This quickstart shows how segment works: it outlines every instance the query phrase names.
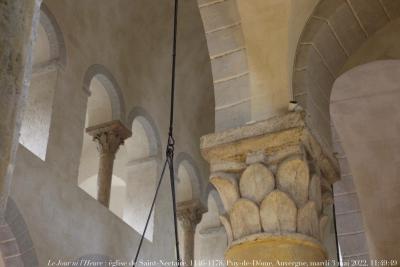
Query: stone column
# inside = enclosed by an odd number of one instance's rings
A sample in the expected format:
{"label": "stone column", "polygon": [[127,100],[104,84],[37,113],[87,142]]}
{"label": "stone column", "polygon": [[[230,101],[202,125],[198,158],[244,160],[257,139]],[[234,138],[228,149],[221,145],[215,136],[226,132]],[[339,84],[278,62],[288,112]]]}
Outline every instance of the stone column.
{"label": "stone column", "polygon": [[40,10],[39,9],[41,0],[0,0],[0,62],[1,66],[0,71],[0,217],[2,217],[5,210],[10,188],[12,175],[15,163],[15,159],[18,142],[23,110],[30,82],[31,68],[32,47]]}
{"label": "stone column", "polygon": [[202,155],[210,163],[211,171],[210,181],[218,191],[227,213],[220,216],[221,222],[224,226],[228,237],[229,246],[225,255],[229,266],[234,266],[234,262],[251,262],[251,266],[265,266],[266,262],[278,267],[278,261],[295,262],[293,261],[312,262],[317,266],[323,265],[318,263],[327,259],[327,252],[322,244],[324,228],[328,222],[328,217],[323,214],[323,206],[331,204],[332,194],[330,184],[339,179],[337,163],[326,154],[307,128],[302,113],[293,112],[283,116],[279,116],[247,126],[205,136],[201,140]]}
{"label": "stone column", "polygon": [[182,259],[186,266],[194,266],[194,243],[195,231],[197,224],[201,221],[202,215],[205,211],[204,207],[202,205],[199,200],[189,200],[191,201],[186,201],[178,203],[177,208],[177,215],[183,229],[183,255]]}
{"label": "stone column", "polygon": [[131,131],[124,126],[120,121],[113,121],[90,127],[85,130],[89,135],[93,136],[93,140],[96,142],[98,150],[100,154],[100,158],[98,176],[98,182],[97,199],[103,206],[109,207],[110,195],[114,161],[116,153],[121,145],[123,144],[125,139],[126,139],[132,135]]}

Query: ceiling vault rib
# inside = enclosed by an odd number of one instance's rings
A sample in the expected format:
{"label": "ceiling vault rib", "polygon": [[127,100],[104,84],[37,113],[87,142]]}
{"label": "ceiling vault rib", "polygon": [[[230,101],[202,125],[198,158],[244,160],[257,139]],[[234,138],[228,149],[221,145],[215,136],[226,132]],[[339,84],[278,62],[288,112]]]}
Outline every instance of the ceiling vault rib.
{"label": "ceiling vault rib", "polygon": [[367,39],[369,36],[369,35],[366,29],[362,23],[361,20],[357,14],[356,10],[355,10],[350,1],[351,0],[346,0],[346,2],[351,10],[352,13],[359,25],[364,33]]}
{"label": "ceiling vault rib", "polygon": [[199,8],[203,8],[211,6],[217,4],[227,1],[229,0],[216,0],[214,1],[200,5],[199,4]]}
{"label": "ceiling vault rib", "polygon": [[223,57],[240,51],[245,50],[247,49],[243,46],[241,47],[240,47],[230,50],[214,55],[210,56],[210,58],[211,60]]}
{"label": "ceiling vault rib", "polygon": [[343,236],[347,236],[361,234],[365,233],[366,232],[362,230],[360,231],[347,232],[338,234],[339,237]]}
{"label": "ceiling vault rib", "polygon": [[315,45],[314,43],[310,42],[303,42],[299,44],[302,45],[309,45],[314,49],[321,59],[323,63],[328,70],[329,72],[332,76],[332,78],[336,79],[336,76],[333,71],[329,66],[329,65],[326,60],[323,56],[319,50]]}
{"label": "ceiling vault rib", "polygon": [[344,215],[352,214],[357,213],[361,213],[361,210],[359,209],[355,209],[357,210],[351,210],[347,211],[339,212],[336,213],[337,216]]}
{"label": "ceiling vault rib", "polygon": [[336,192],[335,197],[340,197],[350,195],[357,194],[357,192],[355,191],[351,191],[349,192],[337,193]]}
{"label": "ceiling vault rib", "polygon": [[216,28],[212,30],[209,30],[205,32],[206,35],[211,34],[216,32],[221,31],[235,27],[237,27],[241,25],[241,21],[237,21],[239,22],[236,22],[232,24],[227,25]]}
{"label": "ceiling vault rib", "polygon": [[340,39],[338,35],[335,30],[331,24],[328,19],[317,16],[314,15],[313,18],[323,21],[327,24],[333,34],[339,45],[342,49],[344,53],[345,53],[347,57],[349,57],[349,53],[345,47],[343,43]]}
{"label": "ceiling vault rib", "polygon": [[240,100],[230,104],[228,104],[221,106],[215,108],[216,112],[217,111],[230,108],[236,106],[250,101],[252,99],[250,98],[246,98],[241,100]]}
{"label": "ceiling vault rib", "polygon": [[244,72],[230,76],[216,80],[214,80],[214,84],[216,84],[226,82],[234,79],[238,79],[239,78],[249,74],[249,71],[246,71]]}
{"label": "ceiling vault rib", "polygon": [[309,96],[310,101],[311,99],[311,105],[312,103],[315,107],[320,113],[324,119],[325,121],[329,122],[329,117],[326,117],[328,116],[324,113],[327,113],[322,111],[324,110],[321,110],[321,109],[315,101],[312,93],[310,98]]}

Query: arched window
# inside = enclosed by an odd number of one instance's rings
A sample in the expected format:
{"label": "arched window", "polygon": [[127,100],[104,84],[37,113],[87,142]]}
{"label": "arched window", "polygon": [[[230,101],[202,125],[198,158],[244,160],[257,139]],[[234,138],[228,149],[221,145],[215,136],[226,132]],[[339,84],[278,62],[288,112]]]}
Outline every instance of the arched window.
{"label": "arched window", "polygon": [[200,199],[200,194],[201,188],[199,177],[198,170],[191,157],[185,153],[180,153],[176,158],[177,169],[176,174],[176,199],[177,203],[194,199]]}
{"label": "arched window", "polygon": [[190,173],[188,169],[183,165],[181,163],[178,168],[177,174],[176,193],[176,199],[177,203],[190,200],[193,198],[193,192],[192,185],[190,177]]}
{"label": "arched window", "polygon": [[[225,251],[227,247],[227,236],[225,231],[219,219],[219,214],[225,214],[224,209],[222,203],[216,190],[211,187],[211,184],[208,189],[207,200],[207,212],[203,214],[202,219],[196,229],[195,242],[195,259],[210,260],[224,260],[223,256]],[[210,244],[213,244],[212,248],[210,248]]]}
{"label": "arched window", "polygon": [[[124,121],[122,95],[118,86],[111,74],[102,65],[93,65],[87,71],[84,82],[84,88],[89,95],[87,103],[87,108],[85,118],[85,125],[84,129],[116,119]],[[95,199],[97,196],[97,182],[99,163],[99,154],[96,147],[96,144],[90,136],[83,129],[83,141],[79,171],[78,180],[78,186]],[[110,201],[110,210],[119,217],[123,219],[123,210],[126,191],[125,172],[116,166],[113,172]],[[117,152],[117,160],[119,155],[124,153],[123,149]]]}
{"label": "arched window", "polygon": [[34,154],[44,161],[46,157],[47,147],[51,122],[53,98],[57,85],[59,69],[65,62],[65,52],[63,39],[54,17],[50,14],[46,6],[42,5],[40,22],[37,29],[36,42],[33,48],[33,62],[32,77],[29,91],[27,99],[27,103],[23,117],[19,142]]}
{"label": "arched window", "polygon": [[[200,191],[201,191],[198,172],[191,157],[187,153],[181,152],[176,158],[177,169],[175,176],[176,181],[175,183],[176,197],[176,201],[179,207],[180,203],[191,201],[200,201]],[[181,224],[179,224],[178,231],[179,241],[180,247],[180,251],[184,252],[186,248],[185,247],[184,234],[185,236],[184,230]]]}
{"label": "arched window", "polygon": [[[126,151],[126,171],[127,191],[124,209],[124,221],[140,233],[143,231],[154,194],[159,173],[159,165],[160,153],[158,136],[153,125],[149,119],[140,115],[135,117],[132,123],[132,137],[126,140],[124,148]],[[146,233],[145,238],[151,241],[153,240],[154,222],[154,212],[153,210]]]}
{"label": "arched window", "polygon": [[7,202],[6,212],[5,212],[1,226],[0,237],[0,267],[23,266],[28,266],[35,267],[39,266],[37,255],[31,238],[29,230],[23,217],[19,209],[14,201],[11,197],[8,197]]}
{"label": "arched window", "polygon": [[[159,174],[159,165],[160,153],[159,139],[153,122],[143,110],[133,109],[126,123],[127,127],[131,127],[132,137],[125,140],[124,145],[120,146],[115,157],[110,199],[110,210],[138,232],[142,233],[144,228],[155,190],[157,178]],[[88,69],[84,81],[84,90],[90,95],[88,99],[85,125],[84,129],[113,120],[119,120],[125,124],[125,111],[122,93],[110,72],[100,65],[93,65]],[[79,186],[91,196],[96,197],[99,156],[95,143],[89,135],[84,132],[80,166],[78,180]],[[148,240],[153,241],[154,217],[153,213],[145,236]]]}

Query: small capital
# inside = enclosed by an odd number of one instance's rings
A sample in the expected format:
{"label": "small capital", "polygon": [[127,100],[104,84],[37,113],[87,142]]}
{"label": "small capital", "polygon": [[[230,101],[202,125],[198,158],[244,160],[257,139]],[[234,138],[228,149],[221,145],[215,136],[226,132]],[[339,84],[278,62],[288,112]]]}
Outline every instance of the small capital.
{"label": "small capital", "polygon": [[108,122],[89,127],[86,129],[86,133],[93,137],[93,140],[96,141],[98,150],[102,154],[114,154],[118,151],[119,146],[123,144],[125,139],[129,138],[133,134],[121,121],[117,120],[112,121]]}
{"label": "small capital", "polygon": [[194,200],[184,201],[177,204],[177,214],[178,218],[181,222],[183,227],[189,229],[194,230],[197,224],[201,221],[202,215],[206,210],[203,206],[200,201],[196,199],[197,200]]}

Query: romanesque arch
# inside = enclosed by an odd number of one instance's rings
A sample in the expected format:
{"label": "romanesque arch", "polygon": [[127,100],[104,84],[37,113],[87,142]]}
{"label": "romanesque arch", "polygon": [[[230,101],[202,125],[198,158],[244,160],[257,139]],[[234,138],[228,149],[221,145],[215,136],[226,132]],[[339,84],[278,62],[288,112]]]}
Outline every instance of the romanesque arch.
{"label": "romanesque arch", "polygon": [[202,183],[198,167],[191,156],[184,152],[182,152],[177,155],[175,163],[176,165],[175,169],[177,182],[176,186],[177,188],[177,195],[178,201],[185,201],[193,199],[201,200]]}
{"label": "romanesque arch", "polygon": [[27,266],[34,267],[38,266],[38,261],[33,243],[30,236],[28,228],[16,204],[12,198],[8,196],[5,220],[0,226],[0,253],[1,251],[0,266],[10,267],[15,266]]}
{"label": "romanesque arch", "polygon": [[[330,110],[331,94],[334,82],[343,72],[360,64],[377,59],[370,55],[375,50],[368,48],[363,48],[380,34],[386,28],[397,23],[400,12],[400,2],[391,0],[383,1],[378,0],[364,1],[345,0],[337,1],[322,0],[315,8],[304,29],[297,48],[292,80],[293,90],[293,98],[305,109],[307,116],[307,124],[328,153],[335,155],[339,162],[342,180],[335,184],[335,198],[338,238],[342,253],[344,259],[368,259],[369,256],[362,214],[358,206],[358,197],[355,189],[353,175],[339,136],[331,120]],[[375,42],[375,46],[383,45],[384,43]],[[379,57],[388,57],[382,53]]]}
{"label": "romanesque arch", "polygon": [[198,0],[200,12],[202,18],[210,56],[214,84],[215,106],[215,120],[216,130],[218,131],[233,127],[242,125],[250,120],[251,116],[251,99],[249,74],[246,51],[242,29],[240,16],[238,10],[236,0],[213,1],[209,0]]}
{"label": "romanesque arch", "polygon": [[[125,106],[121,89],[111,73],[102,65],[95,64],[89,67],[85,74],[83,84],[83,88],[89,95],[87,103],[85,125],[83,132],[83,140],[80,164],[79,169],[78,184],[83,190],[93,197],[96,197],[97,189],[98,161],[98,153],[95,142],[92,139],[86,132],[86,128],[115,120],[125,122]],[[126,190],[127,185],[124,179],[124,171],[117,168],[114,169],[111,190],[110,207],[111,211],[121,218],[123,217],[123,204],[125,200]]]}
{"label": "romanesque arch", "polygon": [[90,88],[93,78],[97,79],[105,89],[108,95],[111,102],[112,114],[112,119],[118,119],[125,123],[125,104],[123,99],[123,95],[122,91],[117,82],[112,74],[105,66],[98,64],[94,64],[88,68],[84,76],[83,85],[83,90],[90,96],[92,92],[91,92]]}
{"label": "romanesque arch", "polygon": [[329,111],[329,99],[333,83],[340,74],[342,68],[350,56],[371,36],[386,25],[400,16],[400,2],[395,0],[371,0],[365,1],[343,0],[334,1],[328,0],[321,0],[315,9],[304,29],[298,44],[293,74],[293,98],[301,104],[306,110],[308,123],[316,136],[326,149],[332,151],[330,118]]}
{"label": "romanesque arch", "polygon": [[[204,192],[205,200],[207,207],[207,212],[203,214],[202,219],[198,226],[196,230],[195,243],[195,259],[205,259],[214,260],[223,259],[224,252],[228,246],[227,235],[221,223],[219,218],[219,214],[224,214],[225,212],[223,205],[219,196],[217,192],[211,184],[209,184]],[[213,243],[213,246],[208,245]]]}
{"label": "romanesque arch", "polygon": [[50,46],[50,58],[55,61],[62,66],[65,66],[67,63],[67,52],[65,46],[64,38],[60,28],[54,16],[49,9],[45,3],[41,3],[41,10],[40,23],[46,32],[49,40]]}
{"label": "romanesque arch", "polygon": [[[131,129],[133,134],[131,138],[127,139],[123,148],[126,154],[124,161],[125,174],[125,178],[127,185],[127,192],[124,210],[124,220],[141,234],[144,228],[148,214],[153,198],[161,168],[160,162],[162,158],[160,141],[158,131],[155,123],[151,116],[147,111],[140,107],[135,107],[130,112],[128,116],[127,123]],[[145,237],[152,242],[157,220],[155,216],[158,210],[156,206],[151,216]]]}
{"label": "romanesque arch", "polygon": [[36,41],[33,50],[33,62],[31,83],[21,127],[21,134],[19,142],[39,158],[45,162],[53,108],[53,99],[57,86],[57,82],[59,73],[59,69],[64,67],[66,63],[66,51],[63,36],[56,20],[46,6],[42,3],[40,15],[40,21],[36,36]]}
{"label": "romanesque arch", "polygon": [[154,156],[160,156],[161,154],[161,141],[158,129],[154,120],[152,117],[144,108],[140,107],[136,107],[132,108],[127,117],[127,123],[128,127],[132,128],[134,120],[137,119],[141,121],[145,131],[148,135],[150,148],[149,146],[149,153]]}
{"label": "romanesque arch", "polygon": [[[398,190],[400,186],[398,177],[399,149],[399,119],[400,109],[397,102],[400,97],[400,60],[381,60],[358,66],[342,74],[335,82],[333,86],[331,100],[331,117],[348,160],[349,167],[354,177],[354,189],[357,193],[359,201],[347,201],[346,205],[351,206],[354,211],[361,210],[364,223],[367,240],[358,239],[359,246],[366,248],[365,242],[368,241],[369,252],[372,259],[398,259],[400,252],[400,248],[396,245],[400,237],[397,229],[400,222]],[[356,251],[357,247],[345,243],[347,251]],[[347,226],[353,227],[353,232],[357,231],[355,221]]]}

